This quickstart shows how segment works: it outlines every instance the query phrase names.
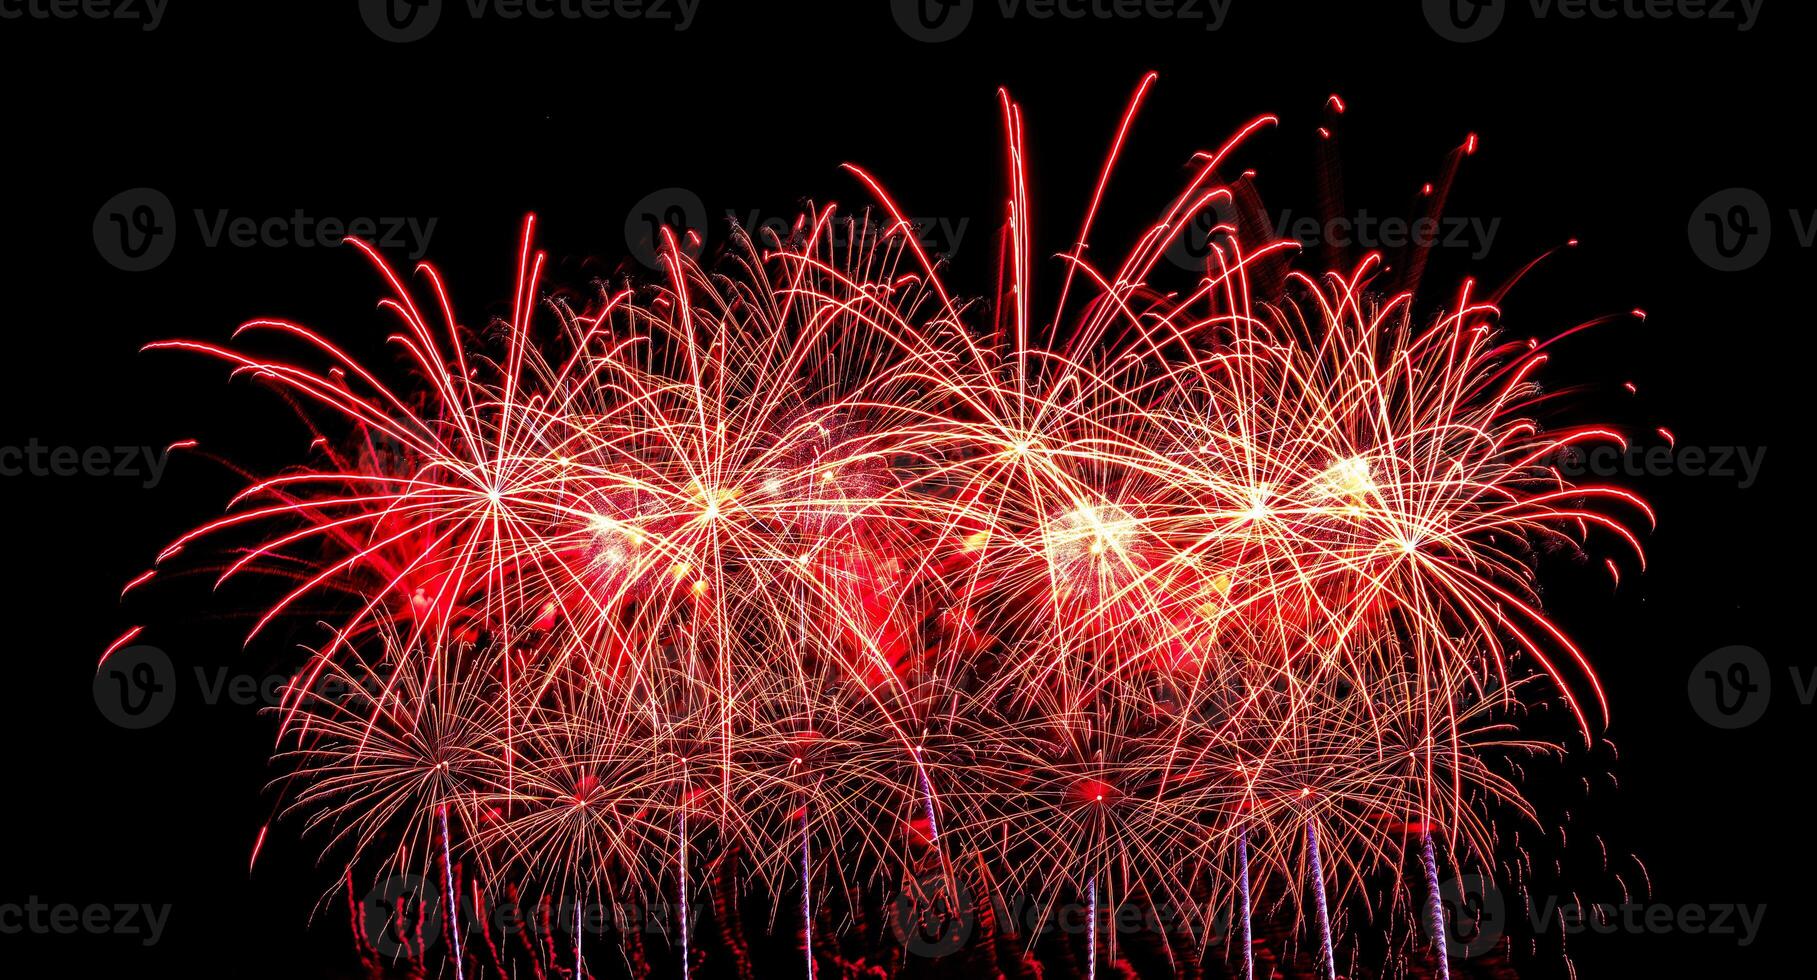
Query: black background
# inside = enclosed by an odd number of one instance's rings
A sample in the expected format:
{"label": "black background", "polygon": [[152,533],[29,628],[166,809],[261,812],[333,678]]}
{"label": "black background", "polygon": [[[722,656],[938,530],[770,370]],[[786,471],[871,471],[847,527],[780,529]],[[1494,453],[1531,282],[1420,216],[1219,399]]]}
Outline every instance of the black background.
{"label": "black background", "polygon": [[[436,217],[430,248],[470,322],[508,297],[520,219],[538,212],[557,281],[578,286],[619,266],[632,205],[660,187],[690,188],[712,213],[788,215],[802,198],[868,203],[842,161],[876,172],[909,213],[968,220],[950,281],[965,295],[991,289],[1002,178],[998,86],[1024,104],[1041,254],[1066,246],[1125,101],[1145,70],[1161,73],[1094,235],[1101,255],[1129,240],[1186,177],[1186,161],[1264,111],[1283,120],[1241,152],[1271,209],[1317,214],[1316,151],[1326,95],[1342,94],[1341,153],[1350,208],[1397,216],[1469,131],[1481,134],[1448,211],[1501,222],[1485,258],[1439,250],[1424,300],[1464,273],[1495,283],[1567,237],[1583,241],[1533,274],[1508,306],[1510,330],[1545,335],[1600,313],[1647,310],[1563,347],[1546,377],[1586,387],[1573,406],[1615,419],[1645,442],[1664,424],[1686,445],[1770,447],[1757,485],[1711,476],[1622,477],[1660,511],[1645,575],[1624,559],[1624,585],[1612,593],[1600,558],[1551,579],[1548,604],[1599,665],[1614,709],[1607,749],[1579,757],[1540,804],[1571,836],[1529,843],[1541,865],[1561,854],[1585,902],[1637,897],[1674,906],[1766,903],[1759,940],[1678,933],[1571,937],[1569,955],[1586,978],[1645,968],[1736,976],[1776,973],[1809,932],[1808,750],[1817,710],[1797,703],[1786,668],[1808,669],[1808,505],[1801,458],[1809,391],[1809,252],[1787,216],[1817,207],[1807,176],[1810,11],[1790,0],[1768,0],[1753,31],[1701,20],[1539,20],[1520,2],[1491,39],[1466,46],[1437,36],[1416,2],[1235,4],[1221,31],[1168,20],[1006,21],[989,2],[956,41],[923,44],[898,29],[884,0],[817,5],[704,0],[691,30],[646,21],[470,21],[457,3],[424,41],[389,44],[364,28],[353,1],[206,5],[174,0],[159,30],[81,20],[0,20],[8,194],[0,445],[163,445],[193,437],[260,472],[302,457],[308,437],[271,396],[196,358],[137,349],[171,335],[217,339],[253,315],[293,317],[378,357],[380,284],[350,248],[206,247],[194,214]],[[178,664],[266,674],[292,655],[281,638],[239,648],[248,596],[180,584],[117,603],[119,588],[178,533],[220,512],[237,481],[206,461],[179,455],[153,490],[130,478],[12,476],[0,480],[10,570],[0,600],[13,642],[5,656],[0,901],[171,903],[168,931],[154,948],[124,936],[0,935],[0,962],[49,961],[86,975],[125,968],[177,975],[349,976],[355,966],[341,908],[310,912],[332,879],[289,823],[277,825],[253,875],[246,862],[272,800],[262,793],[271,723],[246,706],[204,704],[190,680],[168,722],[144,732],[116,728],[95,709],[90,683],[101,648],[134,623]],[[1705,725],[1687,703],[1686,676],[1704,654],[1732,643],[1757,646],[1777,671],[1768,717],[1736,733]],[[1771,206],[1775,238],[1763,262],[1743,272],[1714,272],[1692,253],[1686,226],[1707,194],[1751,187]],[[104,201],[136,186],[160,189],[177,209],[175,251],[155,270],[129,274],[102,259],[90,230]],[[1515,957],[1523,976],[1564,975],[1556,941]]]}

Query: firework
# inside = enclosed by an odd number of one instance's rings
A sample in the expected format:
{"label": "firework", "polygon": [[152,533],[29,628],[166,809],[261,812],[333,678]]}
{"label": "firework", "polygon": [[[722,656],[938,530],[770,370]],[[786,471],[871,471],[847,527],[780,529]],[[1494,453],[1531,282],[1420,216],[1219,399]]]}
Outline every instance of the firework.
{"label": "firework", "polygon": [[[1171,293],[1152,283],[1162,254],[1203,212],[1242,193],[1218,175],[1266,116],[1211,153],[1114,266],[1094,265],[1086,244],[1150,77],[1131,101],[1046,315],[1037,312],[1021,109],[1004,96],[1009,189],[1001,293],[985,305],[956,301],[881,182],[854,167],[878,210],[810,207],[790,230],[757,241],[735,228],[725,257],[705,267],[671,234],[657,282],[608,284],[590,301],[545,296],[532,219],[523,227],[509,318],[464,326],[435,267],[400,273],[367,245],[406,368],[397,378],[358,363],[322,332],[276,319],[246,323],[235,346],[183,340],[152,345],[215,356],[299,406],[316,434],[310,462],[250,484],[224,517],[177,539],[159,563],[206,542],[237,543],[219,578],[266,574],[283,583],[251,633],[313,613],[328,626],[302,660],[278,714],[285,808],[357,877],[440,869],[457,974],[482,955],[461,945],[461,881],[512,881],[576,917],[573,974],[586,974],[578,917],[587,903],[678,904],[681,972],[696,966],[688,906],[701,882],[735,876],[776,903],[796,887],[807,977],[814,980],[817,898],[936,878],[947,896],[1025,894],[1045,915],[1082,899],[1088,974],[1101,958],[1098,918],[1130,901],[1179,908],[1206,941],[1219,921],[1240,921],[1244,976],[1254,976],[1251,915],[1284,907],[1314,938],[1318,970],[1336,976],[1339,933],[1349,921],[1443,921],[1436,894],[1440,862],[1494,864],[1493,812],[1538,821],[1503,762],[1563,747],[1520,729],[1525,707],[1558,698],[1588,738],[1607,709],[1586,655],[1539,609],[1536,555],[1603,535],[1639,553],[1629,522],[1646,505],[1619,488],[1576,486],[1549,464],[1563,449],[1619,436],[1603,426],[1549,427],[1550,396],[1535,381],[1551,346],[1505,335],[1494,300],[1467,282],[1435,313],[1383,281],[1378,255],[1317,275],[1275,271],[1288,247],[1227,228],[1195,281]],[[242,347],[268,335],[306,351],[298,362]],[[1410,858],[1420,866],[1420,899],[1399,893]]]}

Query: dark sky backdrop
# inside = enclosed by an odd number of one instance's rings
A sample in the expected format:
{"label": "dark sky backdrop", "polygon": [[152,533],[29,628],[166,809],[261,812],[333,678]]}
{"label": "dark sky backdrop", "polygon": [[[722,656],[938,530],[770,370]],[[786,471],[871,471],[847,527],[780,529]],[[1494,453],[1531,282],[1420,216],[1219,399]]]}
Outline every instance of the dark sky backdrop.
{"label": "dark sky backdrop", "polygon": [[[1547,379],[1588,388],[1573,404],[1615,418],[1653,446],[1663,424],[1687,447],[1767,449],[1757,480],[1678,472],[1617,478],[1657,504],[1649,567],[1612,595],[1600,567],[1558,569],[1547,600],[1601,668],[1613,707],[1612,742],[1538,790],[1552,820],[1570,810],[1571,842],[1532,845],[1565,861],[1585,901],[1620,901],[1621,888],[1670,907],[1767,904],[1758,941],[1678,933],[1572,937],[1583,977],[1653,968],[1734,976],[1776,973],[1811,930],[1807,762],[1817,710],[1800,704],[1792,673],[1810,671],[1806,465],[1811,250],[1798,240],[1817,203],[1807,172],[1810,10],[1790,0],[1767,0],[1751,30],[1699,19],[1572,20],[1516,0],[1491,38],[1469,45],[1440,38],[1415,1],[1336,3],[1235,1],[1220,30],[1181,20],[1008,21],[992,0],[952,42],[924,44],[897,27],[886,0],[821,4],[702,0],[693,22],[472,20],[456,2],[424,40],[389,44],[363,26],[355,0],[222,5],[173,0],[156,29],[87,20],[0,19],[8,205],[1,268],[7,336],[0,445],[157,446],[196,437],[259,470],[299,458],[307,440],[272,398],[193,358],[136,353],[144,341],[176,335],[221,338],[246,317],[277,314],[325,327],[357,350],[376,350],[378,285],[349,249],[211,245],[196,216],[435,219],[429,244],[470,320],[506,296],[521,214],[539,212],[558,278],[576,286],[619,265],[636,205],[661,188],[691,190],[709,214],[787,216],[801,198],[865,203],[841,162],[859,162],[880,176],[909,212],[961,227],[951,282],[967,295],[990,287],[1002,169],[995,89],[1007,85],[1025,106],[1041,251],[1056,252],[1074,228],[1121,107],[1144,70],[1161,75],[1109,197],[1098,248],[1123,242],[1184,177],[1186,159],[1264,111],[1283,119],[1244,152],[1271,211],[1316,216],[1315,132],[1327,94],[1344,96],[1341,148],[1349,209],[1405,217],[1411,193],[1470,131],[1482,137],[1454,192],[1450,213],[1494,225],[1486,248],[1439,249],[1428,284],[1471,273],[1495,283],[1566,237],[1584,242],[1534,275],[1509,306],[1510,330],[1543,334],[1601,312],[1649,311],[1562,348]],[[261,793],[271,724],[246,706],[202,704],[193,668],[265,674],[287,658],[282,643],[238,650],[237,597],[178,587],[121,607],[114,597],[168,539],[221,510],[235,481],[199,459],[177,458],[154,489],[131,477],[0,477],[12,569],[0,599],[12,636],[0,723],[7,749],[0,902],[170,903],[165,935],[149,949],[132,937],[0,935],[0,962],[54,961],[87,976],[124,968],[178,976],[325,976],[353,965],[339,908],[310,927],[311,902],[331,881],[282,823],[250,880],[246,857],[271,804]],[[123,731],[98,712],[90,687],[98,651],[129,624],[147,621],[186,681],[170,719],[147,731]],[[1702,722],[1686,695],[1693,664],[1735,644],[1757,647],[1774,673],[1767,716],[1736,732]],[[123,272],[99,252],[92,227],[110,197],[143,186],[165,194],[175,213],[171,255],[150,271]],[[1773,231],[1763,259],[1739,272],[1700,262],[1689,233],[1707,196],[1736,186],[1757,192]],[[1562,975],[1556,944],[1543,942],[1522,975]]]}

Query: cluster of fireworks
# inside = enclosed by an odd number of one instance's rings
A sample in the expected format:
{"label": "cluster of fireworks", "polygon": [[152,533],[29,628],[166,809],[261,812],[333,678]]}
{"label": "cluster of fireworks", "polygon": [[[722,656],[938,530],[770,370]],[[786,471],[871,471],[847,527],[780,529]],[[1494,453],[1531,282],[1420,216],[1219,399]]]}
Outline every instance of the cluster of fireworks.
{"label": "cluster of fireworks", "polygon": [[[412,870],[456,890],[456,866],[570,902],[686,905],[705,875],[729,868],[811,930],[818,896],[869,886],[886,895],[940,881],[979,900],[1009,891],[1103,911],[1134,901],[1191,910],[1189,926],[1248,922],[1261,904],[1301,925],[1322,974],[1337,974],[1334,946],[1359,920],[1423,946],[1411,924],[1436,914],[1440,867],[1495,868],[1497,816],[1536,820],[1515,782],[1519,758],[1564,748],[1520,724],[1532,704],[1563,703],[1588,739],[1605,708],[1586,658],[1537,606],[1537,558],[1601,534],[1639,554],[1628,524],[1649,519],[1644,503],[1615,488],[1574,486],[1550,465],[1564,448],[1620,437],[1604,428],[1542,426],[1548,397],[1534,380],[1548,346],[1503,335],[1493,300],[1466,284],[1433,316],[1381,283],[1380,257],[1315,277],[1285,269],[1289,246],[1221,229],[1203,272],[1181,293],[1148,284],[1186,224],[1237,193],[1216,174],[1262,119],[1196,163],[1189,183],[1115,267],[1095,265],[1084,244],[1147,80],[1124,119],[1077,242],[1060,256],[1058,300],[1038,313],[1019,109],[1005,99],[1010,186],[996,303],[959,302],[877,181],[874,213],[809,208],[789,236],[735,239],[725,259],[705,269],[669,239],[658,283],[607,288],[585,305],[545,296],[531,220],[525,224],[511,315],[477,331],[463,327],[433,266],[402,273],[362,246],[386,280],[407,380],[395,385],[313,330],[276,319],[248,322],[236,336],[303,350],[293,359],[189,340],[153,346],[204,352],[285,393],[317,427],[314,463],[249,485],[226,516],[180,538],[159,561],[210,538],[251,536],[220,577],[273,572],[286,584],[253,631],[336,608],[280,707],[284,801],[357,883]],[[454,929],[453,968],[483,962]],[[684,910],[679,970],[690,967]],[[1251,971],[1249,943],[1227,953]]]}

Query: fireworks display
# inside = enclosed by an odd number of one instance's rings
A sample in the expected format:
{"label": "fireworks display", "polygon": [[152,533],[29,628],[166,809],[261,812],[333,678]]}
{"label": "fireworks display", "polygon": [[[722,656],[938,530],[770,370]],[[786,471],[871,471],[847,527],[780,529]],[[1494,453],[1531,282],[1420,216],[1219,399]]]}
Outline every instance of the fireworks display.
{"label": "fireworks display", "polygon": [[[695,972],[689,911],[723,875],[770,902],[772,927],[802,935],[803,975],[815,978],[827,903],[860,893],[920,910],[1027,896],[1039,917],[1082,904],[1088,971],[1119,956],[1106,914],[1126,905],[1177,910],[1200,955],[1220,930],[1250,938],[1252,916],[1287,920],[1321,975],[1337,976],[1351,935],[1374,934],[1392,958],[1432,957],[1437,881],[1456,868],[1495,873],[1503,823],[1545,820],[1521,794],[1520,763],[1593,740],[1608,710],[1587,657],[1540,607],[1541,558],[1605,544],[1619,562],[1637,562],[1646,504],[1620,488],[1575,485],[1554,465],[1564,451],[1621,436],[1601,425],[1561,425],[1538,378],[1552,345],[1504,331],[1494,294],[1466,281],[1437,304],[1415,301],[1422,263],[1372,255],[1313,273],[1239,220],[1216,227],[1204,266],[1175,291],[1155,284],[1169,248],[1203,215],[1241,203],[1248,187],[1219,176],[1266,116],[1194,161],[1188,182],[1114,263],[1086,245],[1151,77],[1131,100],[1078,233],[1052,264],[1037,261],[1019,107],[1004,97],[1008,179],[996,296],[970,303],[955,295],[880,181],[854,167],[871,208],[808,207],[788,234],[733,235],[724,256],[703,266],[683,231],[663,241],[653,281],[609,283],[585,301],[548,291],[533,218],[525,221],[508,317],[465,324],[433,265],[397,270],[371,246],[402,370],[366,366],[316,329],[269,318],[244,324],[230,345],[181,339],[151,346],[212,356],[294,402],[316,435],[308,463],[247,485],[225,516],[181,537],[158,558],[227,553],[219,579],[262,576],[277,584],[251,634],[314,632],[278,711],[281,810],[320,844],[351,896],[392,875],[421,875],[458,918],[482,890],[509,887],[565,916],[588,906],[680,906],[672,971]],[[501,939],[459,922],[444,953],[454,975],[509,975]],[[662,952],[583,949],[580,930],[553,963],[577,976]],[[1561,705],[1575,735],[1525,723],[1537,705]],[[1237,975],[1255,976],[1249,941],[1219,952]]]}

